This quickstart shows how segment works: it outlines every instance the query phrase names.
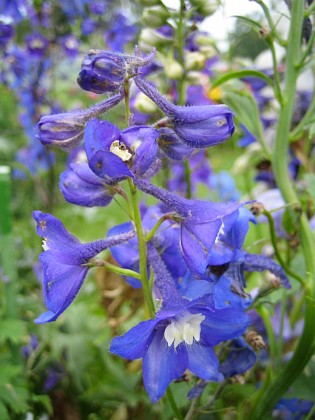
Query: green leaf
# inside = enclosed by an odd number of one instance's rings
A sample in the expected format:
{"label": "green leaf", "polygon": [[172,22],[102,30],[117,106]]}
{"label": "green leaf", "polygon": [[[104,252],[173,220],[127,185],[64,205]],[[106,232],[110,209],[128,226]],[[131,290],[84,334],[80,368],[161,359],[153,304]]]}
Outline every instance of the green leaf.
{"label": "green leaf", "polygon": [[261,24],[258,22],[248,17],[236,15],[235,15],[231,17],[234,17],[242,21],[246,24],[253,29],[258,32],[263,28]]}
{"label": "green leaf", "polygon": [[253,77],[258,78],[263,80],[268,84],[273,87],[274,84],[272,79],[267,76],[263,73],[259,71],[253,70],[243,70],[239,71],[234,71],[224,75],[215,81],[213,85],[212,84],[212,88],[215,88],[232,79],[240,79],[244,77]]}
{"label": "green leaf", "polygon": [[7,409],[5,405],[0,401],[0,418],[3,420],[10,420],[10,417]]}
{"label": "green leaf", "polygon": [[296,209],[292,207],[287,207],[284,212],[282,218],[282,223],[285,230],[288,234],[293,235],[297,231],[301,214],[301,212]]}
{"label": "green leaf", "polygon": [[312,174],[308,173],[310,174],[305,174],[304,179],[305,182],[307,187],[307,190],[315,206],[315,174]]}
{"label": "green leaf", "polygon": [[25,322],[17,319],[9,318],[10,319],[1,320],[0,323],[0,341],[9,340],[13,343],[17,344],[21,342],[21,338],[26,334]]}
{"label": "green leaf", "polygon": [[255,137],[259,140],[261,140],[263,135],[263,129],[262,124],[260,119],[260,115],[257,103],[253,96],[249,90],[243,90],[239,91],[233,90],[229,90],[224,97],[225,101],[228,105],[235,113],[237,117]]}

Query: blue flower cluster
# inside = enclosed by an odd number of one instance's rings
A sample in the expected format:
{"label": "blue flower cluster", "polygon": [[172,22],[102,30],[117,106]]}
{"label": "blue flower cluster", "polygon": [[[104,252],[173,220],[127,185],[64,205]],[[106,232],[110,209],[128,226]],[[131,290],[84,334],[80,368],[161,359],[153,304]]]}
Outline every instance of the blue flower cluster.
{"label": "blue flower cluster", "polygon": [[[129,202],[121,181],[127,180],[132,187],[158,200],[154,206],[141,208],[141,228],[133,216],[131,222],[112,227],[105,239],[83,244],[67,232],[62,223],[53,216],[34,211],[38,234],[44,239],[44,252],[40,255],[44,276],[43,285],[45,301],[48,311],[37,318],[36,323],[55,321],[72,302],[79,291],[90,267],[98,264],[94,257],[102,251],[108,248],[126,276],[126,281],[134,287],[143,287],[148,278],[155,279],[149,293],[155,307],[151,319],[141,322],[123,335],[112,340],[110,352],[130,360],[143,358],[143,374],[144,384],[152,402],[159,401],[172,381],[181,377],[187,369],[204,381],[220,381],[227,377],[245,372],[255,361],[255,352],[241,337],[250,325],[250,319],[246,312],[253,300],[246,291],[245,272],[268,270],[276,275],[284,287],[289,288],[289,283],[281,267],[267,257],[250,254],[242,248],[251,222],[255,224],[255,218],[245,206],[246,202],[215,202],[184,198],[154,184],[153,178],[160,170],[164,159],[180,161],[202,149],[219,144],[230,138],[234,131],[233,112],[225,105],[206,105],[177,106],[167,99],[144,77],[146,67],[154,61],[154,51],[145,56],[136,48],[134,55],[93,50],[84,58],[78,82],[83,89],[99,94],[115,91],[115,95],[86,111],[57,114],[41,117],[38,126],[38,136],[43,144],[58,146],[63,149],[83,151],[84,159],[76,160],[77,153],[72,153],[68,168],[60,176],[60,189],[68,202],[87,207],[109,205],[116,193]],[[163,124],[143,125],[131,125],[121,131],[114,123],[96,118],[123,100],[128,104],[129,84],[133,80],[143,95],[150,99],[164,115]],[[224,359],[217,357],[215,347],[229,341],[230,351]],[[146,256],[144,273],[142,268],[144,251]]]}

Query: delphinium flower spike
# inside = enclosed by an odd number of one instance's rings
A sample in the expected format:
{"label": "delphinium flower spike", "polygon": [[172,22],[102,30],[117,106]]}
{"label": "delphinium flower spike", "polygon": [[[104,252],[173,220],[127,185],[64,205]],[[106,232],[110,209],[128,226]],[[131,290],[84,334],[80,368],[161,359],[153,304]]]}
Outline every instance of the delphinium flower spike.
{"label": "delphinium flower spike", "polygon": [[43,213],[40,211],[34,211],[33,216],[37,224],[37,234],[44,239],[43,244],[44,252],[41,253],[39,258],[43,267],[43,290],[45,301],[48,311],[39,316],[35,321],[37,323],[51,322],[57,319],[73,301],[81,287],[89,269],[88,262],[99,253],[108,248],[126,241],[133,237],[135,233],[134,229],[126,233],[119,235],[84,244],[68,232],[60,221],[52,215]]}

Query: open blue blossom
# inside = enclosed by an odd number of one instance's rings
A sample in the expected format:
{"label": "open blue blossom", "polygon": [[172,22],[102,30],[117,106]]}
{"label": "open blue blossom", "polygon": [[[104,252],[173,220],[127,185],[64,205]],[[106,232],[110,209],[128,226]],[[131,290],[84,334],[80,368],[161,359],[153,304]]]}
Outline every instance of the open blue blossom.
{"label": "open blue blossom", "polygon": [[51,144],[66,149],[71,149],[77,146],[82,141],[86,122],[90,119],[107,111],[119,103],[124,97],[123,91],[120,93],[86,110],[74,112],[55,114],[42,116],[38,124],[38,136],[41,142],[45,145]]}
{"label": "open blue blossom", "polygon": [[62,193],[67,202],[86,207],[101,206],[107,206],[112,200],[115,193],[115,188],[107,185],[106,184],[103,179],[94,174],[86,162],[81,162],[79,163],[72,163],[66,171],[61,174],[59,186]]}
{"label": "open blue blossom", "polygon": [[206,297],[189,301],[181,297],[176,288],[174,281],[152,244],[148,244],[148,257],[155,274],[155,284],[159,289],[163,300],[162,305],[155,318],[147,321],[141,322],[121,337],[115,337],[111,343],[110,352],[131,360],[143,358],[143,377],[144,385],[152,402],[156,402],[162,397],[171,381],[176,380],[188,369],[197,376],[205,380],[220,381],[223,377],[219,370],[219,361],[213,349],[220,342],[235,338],[244,332],[249,322],[247,315],[240,311],[232,309],[225,309],[217,312],[209,305],[210,297]]}
{"label": "open blue blossom", "polygon": [[180,244],[183,256],[188,267],[197,277],[205,278],[209,277],[207,271],[212,250],[222,232],[223,226],[231,226],[232,222],[238,217],[238,209],[245,203],[230,202],[232,203],[222,203],[208,202],[200,200],[188,200],[180,197],[165,190],[155,186],[144,180],[139,179],[135,179],[135,183],[140,190],[153,196],[162,201],[167,207],[168,211],[172,211],[177,213],[180,227]]}
{"label": "open blue blossom", "polygon": [[136,76],[135,81],[139,89],[149,97],[168,117],[175,132],[183,142],[192,147],[199,148],[209,147],[221,143],[231,137],[234,131],[233,112],[225,105],[219,105],[181,106],[176,106],[163,97],[153,85],[149,83],[139,76]]}
{"label": "open blue blossom", "polygon": [[57,319],[73,301],[80,289],[83,283],[89,269],[88,263],[90,259],[94,257],[102,251],[110,247],[128,240],[135,234],[134,229],[124,234],[83,244],[76,238],[67,231],[62,223],[52,215],[43,213],[40,211],[34,211],[33,216],[37,224],[37,234],[44,239],[43,244],[44,252],[41,253],[39,258],[43,267],[43,290],[45,302],[48,311],[39,316],[35,321],[37,323],[51,322]]}
{"label": "open blue blossom", "polygon": [[121,131],[113,124],[107,121],[101,121],[96,119],[92,119],[87,123],[84,135],[85,146],[90,168],[98,176],[104,179],[107,183],[112,184],[120,181],[128,177],[140,176],[145,177],[151,177],[159,167],[157,138],[159,134],[158,131],[149,126],[134,126]]}

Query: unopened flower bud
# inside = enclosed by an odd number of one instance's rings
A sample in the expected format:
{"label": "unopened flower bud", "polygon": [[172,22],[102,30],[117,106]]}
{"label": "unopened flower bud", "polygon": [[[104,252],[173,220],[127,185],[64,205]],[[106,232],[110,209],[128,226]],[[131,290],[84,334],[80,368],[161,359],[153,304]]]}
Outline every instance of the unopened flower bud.
{"label": "unopened flower bud", "polygon": [[204,68],[206,59],[204,55],[201,53],[197,51],[193,52],[187,52],[185,59],[186,68],[188,71],[191,70],[201,70]]}
{"label": "unopened flower bud", "polygon": [[142,15],[142,21],[145,26],[153,28],[157,28],[165,24],[169,15],[168,9],[165,8],[159,5],[156,5],[152,7],[145,8]]}
{"label": "unopened flower bud", "polygon": [[38,136],[43,145],[56,145],[64,149],[71,149],[77,146],[82,141],[84,129],[86,122],[98,115],[107,111],[119,103],[124,97],[123,91],[120,93],[84,111],[55,114],[42,116],[37,126],[38,130]]}
{"label": "unopened flower bud", "polygon": [[155,103],[144,94],[145,93],[140,92],[136,97],[134,104],[135,109],[145,114],[152,114],[158,110],[158,108]]}
{"label": "unopened flower bud", "polygon": [[257,333],[257,332],[252,330],[246,333],[245,338],[246,342],[252,346],[254,350],[260,350],[266,347],[266,344],[262,336]]}
{"label": "unopened flower bud", "polygon": [[130,55],[110,52],[102,50],[91,50],[84,59],[81,68],[77,81],[81,88],[85,90],[100,94],[107,92],[114,92],[121,88],[126,79],[137,71],[141,67],[151,63],[155,56],[155,50],[152,50],[150,54],[146,56],[142,56],[139,50],[137,50],[137,55]]}
{"label": "unopened flower bud", "polygon": [[209,16],[216,12],[218,5],[216,0],[191,0],[191,2],[192,6],[196,8],[197,12],[204,16],[204,17]]}
{"label": "unopened flower bud", "polygon": [[251,211],[253,215],[258,216],[262,214],[264,210],[265,209],[263,204],[259,202],[254,202],[251,207],[250,210]]}
{"label": "unopened flower bud", "polygon": [[158,48],[172,43],[172,38],[167,37],[153,29],[149,28],[143,28],[140,34],[139,41],[139,45],[142,50],[146,51],[151,50],[153,46],[154,47]]}

